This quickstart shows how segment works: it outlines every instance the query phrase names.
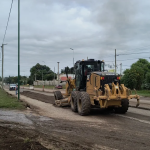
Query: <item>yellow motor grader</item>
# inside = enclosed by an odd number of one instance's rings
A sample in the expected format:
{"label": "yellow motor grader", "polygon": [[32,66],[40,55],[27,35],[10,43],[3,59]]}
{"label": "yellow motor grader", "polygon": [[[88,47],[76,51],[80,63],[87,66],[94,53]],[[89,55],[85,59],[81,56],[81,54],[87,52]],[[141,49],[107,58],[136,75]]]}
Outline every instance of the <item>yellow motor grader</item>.
{"label": "yellow motor grader", "polygon": [[77,112],[81,115],[87,115],[89,114],[92,107],[107,108],[113,109],[115,112],[120,113],[126,113],[128,109],[129,105],[129,100],[133,98],[137,99],[137,103],[136,107],[138,107],[139,103],[139,95],[135,94],[136,95],[131,95],[131,90],[124,86],[124,84],[120,84],[120,75],[110,72],[106,72],[104,69],[104,62],[99,60],[97,61],[93,59],[91,59],[87,60],[77,61],[74,66],[75,75],[75,79],[69,79],[67,73],[67,69],[66,71],[67,79],[66,88],[66,92],[67,93],[63,94],[59,91],[55,91],[54,93],[55,99],[55,104],[58,106],[71,105],[71,107],[72,111]]}

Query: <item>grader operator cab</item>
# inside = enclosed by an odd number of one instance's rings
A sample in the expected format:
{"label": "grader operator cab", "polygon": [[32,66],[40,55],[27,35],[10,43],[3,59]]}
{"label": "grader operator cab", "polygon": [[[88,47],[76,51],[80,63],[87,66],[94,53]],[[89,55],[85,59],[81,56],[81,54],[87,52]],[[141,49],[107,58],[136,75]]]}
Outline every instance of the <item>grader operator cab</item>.
{"label": "grader operator cab", "polygon": [[[67,77],[66,90],[66,94],[62,94],[59,90],[54,92],[55,100],[55,104],[58,106],[71,105],[71,107],[72,111],[77,112],[81,115],[87,115],[89,114],[92,107],[107,108],[113,109],[115,112],[120,113],[126,113],[128,109],[129,105],[129,100],[133,98],[137,99],[137,103],[136,107],[138,107],[139,103],[139,97],[137,94],[133,95],[131,95],[131,90],[124,86],[124,84],[120,84],[120,76],[117,74],[109,72],[104,71],[104,62],[99,60],[95,61],[94,59],[90,59],[85,61],[84,60],[80,61],[77,61],[74,66],[75,75],[75,79],[71,79]],[[66,71],[66,76],[67,74],[67,69]]]}

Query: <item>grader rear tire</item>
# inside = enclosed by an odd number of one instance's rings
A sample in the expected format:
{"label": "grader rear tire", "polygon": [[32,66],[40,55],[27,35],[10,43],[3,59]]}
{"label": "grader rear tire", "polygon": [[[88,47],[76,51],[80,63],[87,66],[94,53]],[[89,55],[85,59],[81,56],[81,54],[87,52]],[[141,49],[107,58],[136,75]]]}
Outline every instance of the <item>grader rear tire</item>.
{"label": "grader rear tire", "polygon": [[56,91],[54,92],[55,100],[59,100],[63,99],[63,96],[61,92],[60,91]]}
{"label": "grader rear tire", "polygon": [[127,99],[123,99],[121,102],[122,107],[116,108],[115,107],[115,112],[118,113],[125,114],[128,110],[129,104],[129,100]]}
{"label": "grader rear tire", "polygon": [[77,106],[77,101],[78,91],[73,91],[71,94],[71,108],[73,112],[77,112],[78,111]]}
{"label": "grader rear tire", "polygon": [[78,113],[83,116],[88,115],[89,115],[91,108],[91,103],[90,98],[88,93],[84,92],[79,92],[77,102]]}

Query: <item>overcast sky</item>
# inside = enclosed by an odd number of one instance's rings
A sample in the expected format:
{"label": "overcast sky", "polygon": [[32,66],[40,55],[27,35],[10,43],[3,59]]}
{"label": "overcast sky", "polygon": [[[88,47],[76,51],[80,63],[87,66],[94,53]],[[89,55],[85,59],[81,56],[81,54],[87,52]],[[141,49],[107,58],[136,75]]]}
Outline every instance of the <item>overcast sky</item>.
{"label": "overcast sky", "polygon": [[[117,56],[118,71],[119,73],[119,64],[123,63],[123,69],[129,68],[131,64],[137,61],[137,58],[147,58],[147,61],[150,53],[144,53],[145,52],[149,52],[150,44],[150,0],[72,0],[21,0],[21,15],[20,13],[21,21],[21,59],[20,57],[21,65],[21,75],[30,75],[30,68],[38,63],[49,66],[53,70],[57,70],[57,62],[60,61],[60,70],[67,66],[72,67],[73,61],[73,51],[69,49],[74,48],[74,55],[75,61],[83,59],[92,58],[99,60],[105,60],[106,64],[114,64],[114,57],[115,49],[117,49],[117,54],[127,54],[144,52],[141,54],[123,55]],[[9,24],[4,44],[5,43],[9,44],[4,47],[4,76],[13,76],[17,75],[18,45],[17,46],[18,34],[17,28],[18,10],[18,0],[14,0],[14,1]],[[0,0],[0,39],[2,44],[5,29],[11,4],[11,0]],[[0,62],[0,75],[1,73],[1,60]]]}

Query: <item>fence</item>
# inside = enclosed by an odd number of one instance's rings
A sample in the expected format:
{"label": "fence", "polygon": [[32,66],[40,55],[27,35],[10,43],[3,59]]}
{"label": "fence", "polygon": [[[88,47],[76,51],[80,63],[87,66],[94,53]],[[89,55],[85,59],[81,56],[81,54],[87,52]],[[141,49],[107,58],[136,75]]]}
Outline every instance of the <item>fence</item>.
{"label": "fence", "polygon": [[66,83],[67,82],[60,83],[58,84],[58,81],[57,80],[49,81],[44,81],[38,80],[33,82],[34,85],[65,85]]}

